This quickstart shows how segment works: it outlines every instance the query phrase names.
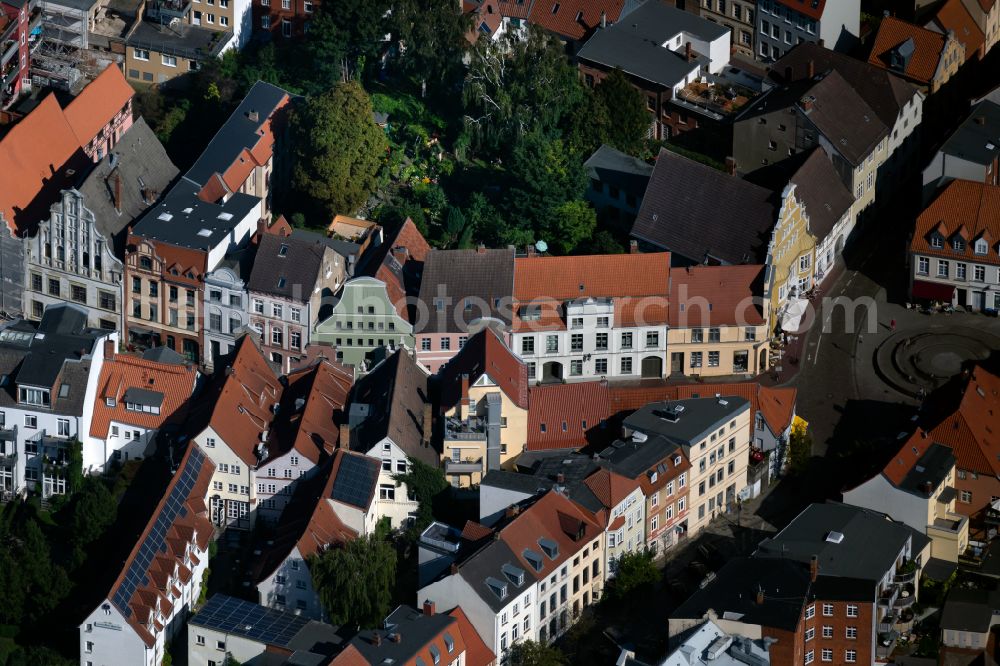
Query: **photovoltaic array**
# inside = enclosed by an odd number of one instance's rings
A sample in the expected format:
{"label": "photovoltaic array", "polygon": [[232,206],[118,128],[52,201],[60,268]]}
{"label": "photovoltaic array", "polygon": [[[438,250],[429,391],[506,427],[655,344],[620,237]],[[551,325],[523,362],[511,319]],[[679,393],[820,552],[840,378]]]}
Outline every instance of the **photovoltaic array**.
{"label": "photovoltaic array", "polygon": [[267,608],[251,602],[221,594],[216,594],[206,604],[190,621],[191,625],[219,631],[228,634],[240,635],[267,644],[285,647],[308,622],[306,618],[290,613]]}
{"label": "photovoltaic array", "polygon": [[128,565],[124,578],[113,596],[112,602],[126,618],[131,617],[129,602],[137,589],[145,585],[148,579],[148,570],[154,558],[165,550],[165,541],[167,533],[178,517],[184,517],[188,511],[184,506],[198,477],[205,459],[204,455],[197,446],[192,446],[185,465],[176,473],[177,477],[162,508],[156,515],[152,527],[145,536],[135,556]]}

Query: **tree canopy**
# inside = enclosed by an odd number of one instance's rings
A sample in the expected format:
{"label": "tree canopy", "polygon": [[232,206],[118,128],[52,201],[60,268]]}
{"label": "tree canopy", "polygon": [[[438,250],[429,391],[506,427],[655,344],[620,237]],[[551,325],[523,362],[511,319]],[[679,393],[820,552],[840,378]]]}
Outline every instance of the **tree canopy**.
{"label": "tree canopy", "polygon": [[562,652],[556,647],[533,641],[527,640],[514,644],[510,650],[510,666],[565,666],[567,662]]}
{"label": "tree canopy", "polygon": [[375,533],[360,537],[340,546],[332,547],[313,557],[310,566],[313,582],[322,604],[333,624],[350,627],[369,628],[377,626],[388,612],[397,569],[397,554],[388,534],[388,529],[380,526]]}
{"label": "tree canopy", "polygon": [[364,89],[355,81],[340,82],[326,93],[310,98],[295,110],[291,118],[296,157],[293,170],[293,186],[303,196],[314,202],[316,208],[330,216],[340,213],[352,214],[365,203],[374,190],[387,147],[386,137],[374,121],[371,103]]}
{"label": "tree canopy", "polygon": [[662,578],[662,571],[654,564],[652,552],[644,551],[626,553],[619,558],[611,590],[612,596],[620,600],[641,589],[651,587],[659,583]]}
{"label": "tree canopy", "polygon": [[431,466],[414,458],[410,458],[407,474],[398,474],[393,477],[397,484],[405,484],[411,495],[419,504],[414,526],[417,533],[423,531],[434,519],[433,504],[436,498],[450,488],[446,478],[441,468]]}

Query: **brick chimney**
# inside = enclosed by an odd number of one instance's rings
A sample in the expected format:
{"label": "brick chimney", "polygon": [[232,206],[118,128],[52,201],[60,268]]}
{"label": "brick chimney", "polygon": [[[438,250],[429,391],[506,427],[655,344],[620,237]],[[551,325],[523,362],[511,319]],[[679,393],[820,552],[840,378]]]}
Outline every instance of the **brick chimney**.
{"label": "brick chimney", "polygon": [[401,643],[401,635],[398,630],[389,634],[388,639],[395,643]]}
{"label": "brick chimney", "polygon": [[764,591],[759,585],[756,592],[755,603],[758,605],[763,605],[764,601]]}
{"label": "brick chimney", "polygon": [[629,240],[629,254],[639,254],[639,249],[637,240]]}
{"label": "brick chimney", "polygon": [[435,615],[436,609],[435,602],[428,599],[423,602],[422,608],[423,614],[427,616],[431,616]]}
{"label": "brick chimney", "polygon": [[423,435],[422,442],[424,446],[429,446],[432,434],[433,422],[433,414],[432,405],[429,403],[425,403],[423,409]]}
{"label": "brick chimney", "polygon": [[374,631],[372,638],[372,644],[377,647],[381,645],[382,641],[381,636],[378,631]]}
{"label": "brick chimney", "polygon": [[486,252],[486,248],[485,244],[480,243],[477,248],[477,253],[480,254],[485,254]]}
{"label": "brick chimney", "polygon": [[818,557],[815,555],[813,555],[810,560],[809,570],[810,580],[812,582],[816,582],[818,575],[819,566],[818,561]]}
{"label": "brick chimney", "polygon": [[470,376],[466,373],[461,374],[461,404],[463,408],[463,412],[466,417],[471,416],[467,410],[471,402],[469,394],[470,382]]}
{"label": "brick chimney", "polygon": [[341,423],[339,427],[339,445],[341,448],[350,449],[350,429],[349,424],[345,423]]}
{"label": "brick chimney", "polygon": [[685,43],[685,57],[688,62],[692,61],[694,58],[692,46],[692,43],[689,41]]}
{"label": "brick chimney", "polygon": [[725,169],[728,174],[732,176],[736,176],[736,170],[737,164],[735,158],[731,156],[725,158]]}
{"label": "brick chimney", "polygon": [[109,338],[104,341],[104,360],[113,360],[115,353],[115,341]]}
{"label": "brick chimney", "polygon": [[556,482],[559,484],[565,484],[565,477],[564,473],[561,472],[556,474]]}
{"label": "brick chimney", "polygon": [[812,79],[815,75],[815,61],[811,59],[807,62],[807,68],[806,72],[807,74],[807,78]]}

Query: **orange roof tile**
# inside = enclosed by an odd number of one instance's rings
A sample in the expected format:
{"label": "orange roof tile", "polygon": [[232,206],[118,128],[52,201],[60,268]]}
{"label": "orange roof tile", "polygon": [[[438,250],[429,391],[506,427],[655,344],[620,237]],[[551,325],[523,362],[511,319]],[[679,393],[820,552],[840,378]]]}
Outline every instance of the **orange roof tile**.
{"label": "orange roof tile", "polygon": [[[281,386],[275,373],[249,335],[245,335],[237,342],[235,354],[214,403],[209,424],[220,438],[248,465],[256,466],[259,461],[255,451],[261,440],[261,433],[268,430],[273,414],[273,408],[280,400]],[[206,397],[206,404],[213,404],[210,398]]]}
{"label": "orange roof tile", "polygon": [[472,520],[467,520],[462,531],[462,539],[474,542],[488,537],[492,535],[493,529]]}
{"label": "orange roof tile", "polygon": [[[525,570],[532,571],[540,579],[555,571],[561,564],[601,534],[603,530],[594,517],[559,492],[551,490],[519,514],[509,523],[500,530],[500,537],[517,556],[520,564]],[[538,541],[540,537],[553,538],[559,545],[559,552],[555,559],[544,557],[542,570],[538,572],[524,556],[525,549],[539,550]]]}
{"label": "orange roof tile", "polygon": [[607,469],[601,469],[586,478],[583,482],[606,508],[612,509],[628,497],[638,486],[638,481],[623,476]]}
{"label": "orange roof tile", "polygon": [[578,41],[586,36],[590,31],[599,26],[603,15],[610,24],[619,20],[625,0],[535,0],[532,4],[528,17],[529,21],[549,31]]}
{"label": "orange roof tile", "polygon": [[937,24],[944,32],[951,30],[955,33],[955,38],[965,46],[965,56],[967,61],[978,55],[985,42],[985,36],[970,13],[961,0],[947,0],[934,16],[932,22]]}
{"label": "orange roof tile", "polygon": [[669,326],[676,328],[703,327],[707,326],[760,325],[765,322],[759,303],[763,295],[764,266],[752,265],[736,265],[706,266],[701,265],[671,271],[670,315]]}
{"label": "orange roof tile", "polygon": [[951,447],[957,460],[956,466],[960,469],[996,477],[1000,477],[1000,393],[1000,378],[977,366],[972,373],[957,409],[930,430],[931,440]]}
{"label": "orange roof tile", "polygon": [[[276,428],[284,440],[292,442],[292,448],[314,463],[318,463],[322,457],[333,453],[339,441],[339,427],[353,381],[353,372],[336,362],[324,358],[318,362],[292,372],[287,376],[288,384],[283,393]],[[305,400],[300,409],[298,405],[300,400]]]}
{"label": "orange roof tile", "polygon": [[[387,295],[401,317],[413,323],[413,313],[409,312],[406,300],[407,295],[417,297],[419,289],[419,276],[424,261],[431,248],[412,220],[407,218],[394,237],[386,240],[379,246],[372,249],[372,257],[369,270],[373,271],[373,276],[386,284]],[[392,251],[397,248],[405,249],[405,258],[402,263]]]}
{"label": "orange roof tile", "polygon": [[916,465],[927,450],[935,442],[932,438],[927,436],[924,431],[916,431],[903,444],[895,456],[887,464],[883,470],[883,473],[893,485],[899,486],[912,468]]}
{"label": "orange roof tile", "polygon": [[470,386],[485,374],[519,407],[528,408],[528,383],[526,366],[520,358],[514,354],[492,329],[487,328],[472,336],[463,347],[438,373],[439,383],[441,387],[440,406],[446,410],[454,406],[467,396],[462,395],[462,376],[467,375]]}
{"label": "orange roof tile", "polygon": [[135,92],[127,82],[122,72],[117,65],[111,64],[89,84],[67,106],[65,110],[66,119],[76,136],[80,146],[87,146],[103,127],[120,111],[128,104]]}
{"label": "orange roof tile", "polygon": [[797,393],[796,388],[784,388],[760,386],[757,392],[757,406],[773,433],[779,434],[789,427],[794,416]]}
{"label": "orange roof tile", "polygon": [[353,644],[348,644],[346,648],[337,655],[330,664],[330,666],[372,666],[369,662]]}
{"label": "orange roof tile", "polygon": [[457,606],[447,613],[456,619],[458,631],[461,635],[465,645],[465,666],[492,666],[496,661],[496,657],[479,635],[461,607]]}
{"label": "orange roof tile", "polygon": [[913,40],[915,49],[903,75],[908,78],[927,85],[933,80],[946,42],[945,36],[939,33],[890,16],[882,18],[868,62],[884,69],[890,69],[891,52],[909,39]]}
{"label": "orange roof tile", "polygon": [[[579,448],[587,444],[587,431],[601,427],[601,422],[612,416],[607,382],[593,381],[565,384],[551,384],[530,388],[526,450],[571,449]],[[567,429],[561,428],[564,421]],[[545,431],[541,431],[544,423]]]}
{"label": "orange roof tile", "polygon": [[[912,252],[955,260],[965,258],[981,264],[1000,265],[997,244],[992,240],[1000,238],[1000,187],[973,181],[955,180],[950,182],[934,201],[918,216],[910,248]],[[970,240],[961,251],[955,251],[951,242],[956,232],[949,233],[949,229],[958,229],[963,226],[967,228],[966,238]],[[974,241],[982,237],[988,241],[988,251],[986,255],[974,255]],[[942,248],[932,248],[931,239],[937,235],[942,236]]]}
{"label": "orange roof tile", "polygon": [[[148,360],[130,354],[115,354],[114,358],[105,360],[98,382],[98,392],[93,408],[90,436],[106,439],[112,422],[149,429],[158,429],[167,423],[181,423],[187,418],[188,400],[194,389],[198,374],[194,366],[163,363]],[[129,389],[142,389],[163,394],[163,401],[158,414],[129,410],[124,399]],[[113,401],[113,406],[109,406],[108,399]]]}

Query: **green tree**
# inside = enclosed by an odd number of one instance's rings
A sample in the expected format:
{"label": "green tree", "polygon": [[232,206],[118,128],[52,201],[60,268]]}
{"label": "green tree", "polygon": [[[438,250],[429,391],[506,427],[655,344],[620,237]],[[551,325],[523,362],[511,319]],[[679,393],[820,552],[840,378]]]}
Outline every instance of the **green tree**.
{"label": "green tree", "polygon": [[385,135],[374,122],[371,104],[367,94],[356,81],[337,83],[330,91],[310,99],[293,113],[292,120],[295,160],[293,171],[293,184],[296,190],[330,216],[340,213],[352,214],[365,203],[377,185],[377,177],[388,147]]}
{"label": "green tree", "polygon": [[[586,185],[586,172],[580,161],[566,151],[562,139],[553,139],[536,130],[524,137],[515,148],[509,170],[510,176],[514,184],[508,193],[506,206],[509,219],[525,221],[537,240],[541,235],[550,230],[551,218],[563,204],[582,198]],[[548,242],[558,241],[553,238],[543,238]]]}
{"label": "green tree", "polygon": [[310,570],[321,601],[333,624],[349,627],[367,628],[377,626],[388,612],[397,568],[397,552],[388,537],[388,528],[379,528],[375,533],[355,539],[343,545],[327,549],[310,561]]}
{"label": "green tree", "polygon": [[631,593],[654,586],[662,580],[662,571],[654,564],[652,552],[647,551],[641,551],[624,554],[619,558],[615,575],[610,591],[613,597],[619,600],[623,600]]}
{"label": "green tree", "polygon": [[603,229],[596,232],[586,245],[586,252],[590,254],[621,254],[625,252],[623,245],[617,239],[612,232]]}
{"label": "green tree", "polygon": [[398,474],[393,477],[397,484],[405,484],[410,494],[419,504],[414,527],[418,534],[434,521],[434,501],[449,489],[449,484],[442,470],[438,467],[429,465],[414,458],[409,458],[408,470],[406,474]]}
{"label": "green tree", "polygon": [[565,254],[572,252],[581,242],[592,236],[597,224],[596,213],[587,202],[579,200],[565,202],[554,209],[548,219],[548,224],[544,234],[547,239],[551,239],[550,244],[558,252]]}
{"label": "green tree", "polygon": [[466,228],[467,222],[460,208],[453,206],[449,206],[445,220],[445,230],[449,243],[454,242],[461,237]]}
{"label": "green tree", "polygon": [[403,45],[397,58],[401,69],[416,89],[438,95],[448,94],[461,79],[464,55],[468,47],[466,35],[471,25],[470,15],[456,10],[453,0],[395,0],[391,10],[393,34]]}
{"label": "green tree", "polygon": [[564,666],[568,663],[559,648],[530,640],[514,643],[510,653],[510,666]]}
{"label": "green tree", "polygon": [[806,428],[795,426],[792,430],[791,434],[789,438],[788,471],[793,476],[802,474],[806,471],[812,452],[812,439]]}
{"label": "green tree", "polygon": [[511,32],[495,41],[482,38],[473,46],[463,92],[465,123],[473,141],[473,147],[490,156],[507,156],[508,147],[516,144],[520,138],[535,130],[551,136],[557,135],[572,111],[586,101],[586,90],[579,80],[576,69],[568,63],[560,40],[532,25],[522,39]]}
{"label": "green tree", "polygon": [[117,514],[117,502],[115,498],[100,479],[88,476],[83,481],[79,491],[75,493],[69,505],[64,511],[68,515],[64,523],[67,533],[67,542],[71,549],[71,559],[70,568],[75,569],[83,563],[87,556],[87,547],[101,537],[114,522]]}
{"label": "green tree", "polygon": [[631,83],[627,77],[621,70],[616,68],[593,90],[598,103],[605,111],[602,115],[606,123],[601,128],[601,141],[631,155],[643,156],[646,151],[646,133],[652,121],[643,96]]}

